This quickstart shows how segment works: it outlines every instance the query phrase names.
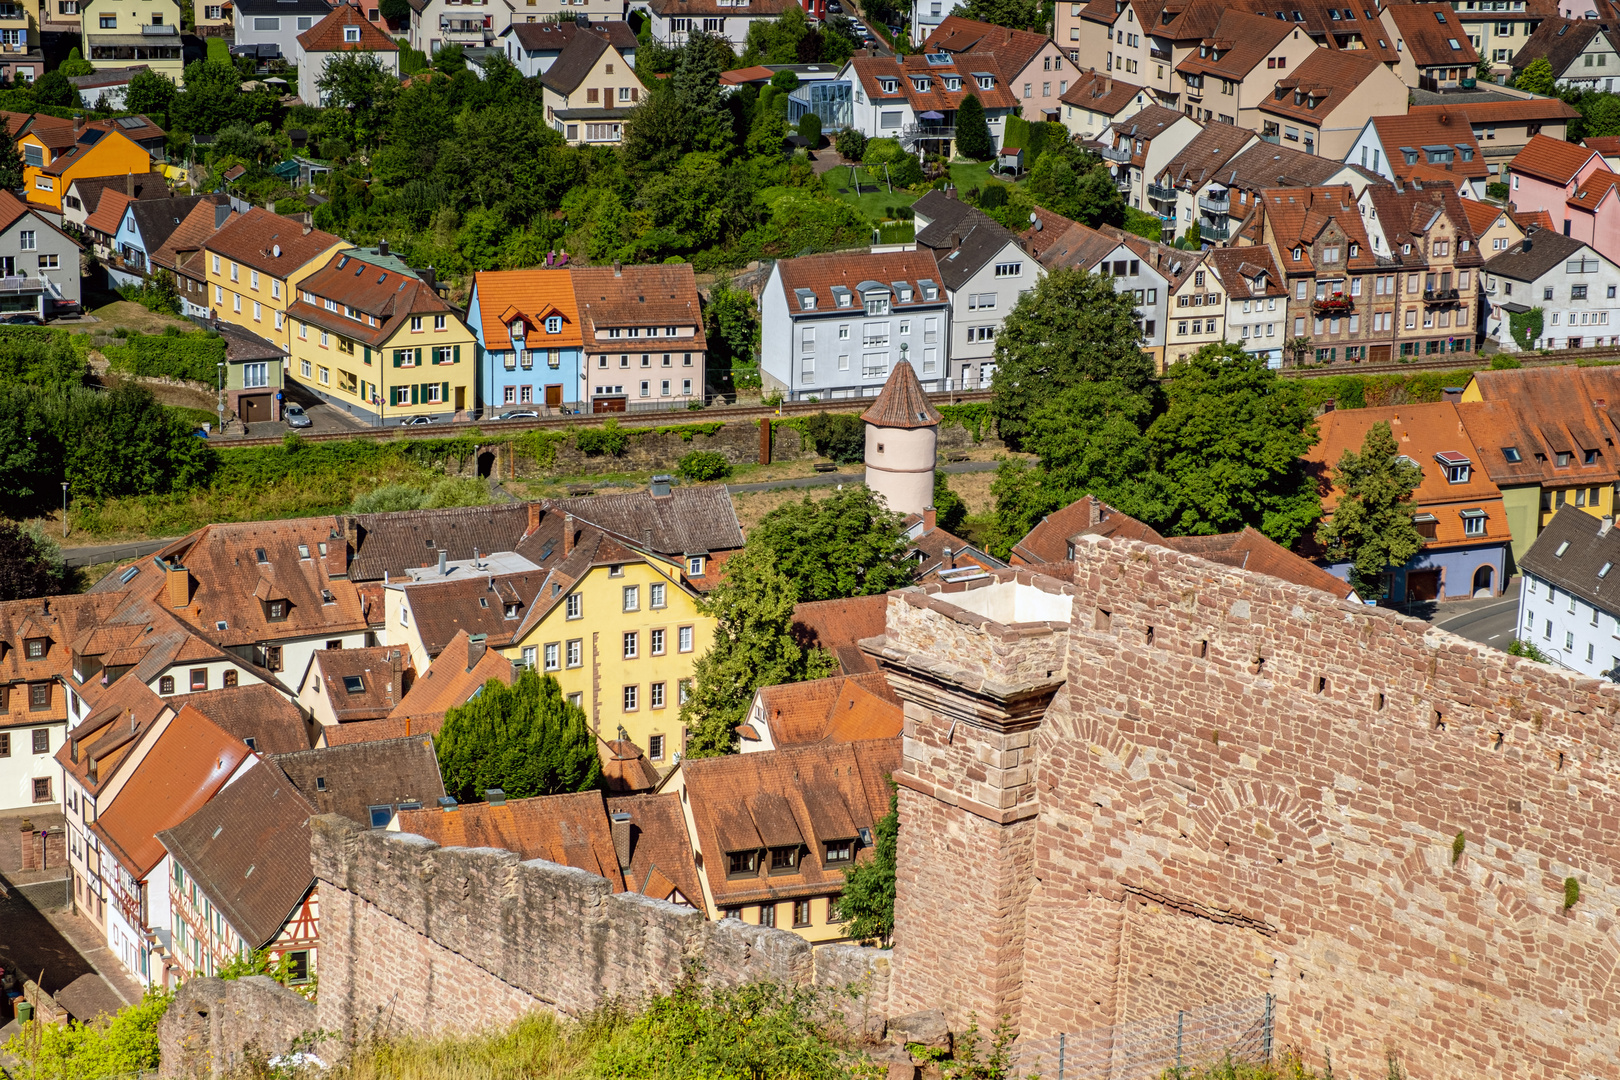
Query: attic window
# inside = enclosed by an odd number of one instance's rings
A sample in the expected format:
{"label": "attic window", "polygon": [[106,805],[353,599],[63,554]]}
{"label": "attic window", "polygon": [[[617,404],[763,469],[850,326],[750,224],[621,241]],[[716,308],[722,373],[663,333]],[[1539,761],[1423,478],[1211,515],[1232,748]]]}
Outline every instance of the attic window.
{"label": "attic window", "polygon": [[216,631],[224,631],[228,629],[228,623],[224,620],[216,621]]}
{"label": "attic window", "polygon": [[335,596],[329,589],[322,589],[321,592],[323,605],[335,604]]}
{"label": "attic window", "polygon": [[562,326],[562,320],[561,316],[553,315],[546,318],[546,329],[547,333],[552,334],[560,333]]}
{"label": "attic window", "polygon": [[486,609],[488,608],[488,604],[487,597],[479,597],[479,603],[481,608]]}
{"label": "attic window", "polygon": [[140,571],[138,566],[131,566],[122,573],[119,579],[121,584],[126,584],[132,580]]}
{"label": "attic window", "polygon": [[1502,450],[1503,457],[1509,463],[1518,463],[1522,461],[1522,457],[1519,450],[1515,447],[1504,447]]}
{"label": "attic window", "polygon": [[361,39],[359,26],[346,26],[344,29],[344,41],[347,43],[358,43]]}
{"label": "attic window", "polygon": [[1597,574],[1598,578],[1601,579],[1605,578],[1612,568],[1613,564],[1612,562],[1605,562],[1600,568]]}
{"label": "attic window", "polygon": [[305,544],[299,544],[297,547],[299,560],[304,560],[310,558],[309,547]]}
{"label": "attic window", "polygon": [[510,619],[514,619],[518,617],[519,609],[519,604],[515,603],[510,603],[505,605],[504,614],[505,618]]}
{"label": "attic window", "polygon": [[1562,541],[1554,552],[1554,557],[1562,557],[1567,551],[1570,545],[1568,541]]}
{"label": "attic window", "polygon": [[316,790],[319,792],[325,792],[327,789],[326,779],[323,777],[316,777]]}
{"label": "attic window", "polygon": [[1445,24],[1447,21],[1443,13],[1437,11],[1434,13],[1439,23]]}
{"label": "attic window", "polygon": [[342,677],[342,679],[345,691],[350,694],[356,694],[363,693],[365,689],[363,677],[358,675],[348,675]]}
{"label": "attic window", "polygon": [[[1457,38],[1449,38],[1448,41],[1450,48],[1455,51],[1460,51],[1460,44]],[[1443,22],[1443,15],[1442,17],[1441,16]]]}
{"label": "attic window", "polygon": [[266,550],[262,548],[257,548],[255,552],[256,556],[256,562],[260,564],[264,564],[268,562]]}

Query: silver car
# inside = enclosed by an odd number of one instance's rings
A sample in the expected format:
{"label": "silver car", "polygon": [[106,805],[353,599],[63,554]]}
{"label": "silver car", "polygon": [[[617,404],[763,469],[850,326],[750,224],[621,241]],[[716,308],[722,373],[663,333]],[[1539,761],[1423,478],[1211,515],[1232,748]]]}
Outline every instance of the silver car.
{"label": "silver car", "polygon": [[300,405],[293,403],[287,403],[283,409],[283,418],[288,427],[296,429],[310,428],[313,422]]}

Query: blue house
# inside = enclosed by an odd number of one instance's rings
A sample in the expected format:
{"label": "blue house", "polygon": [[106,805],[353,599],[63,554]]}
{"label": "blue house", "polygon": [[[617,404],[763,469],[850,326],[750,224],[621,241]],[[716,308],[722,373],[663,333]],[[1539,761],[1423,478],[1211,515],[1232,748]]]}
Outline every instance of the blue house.
{"label": "blue house", "polygon": [[105,262],[109,286],[140,285],[152,272],[151,256],[167,241],[198,203],[205,201],[224,203],[225,197],[216,195],[194,195],[163,199],[139,200],[128,204],[111,245],[112,257]]}
{"label": "blue house", "polygon": [[513,271],[491,271],[476,273],[467,316],[478,344],[479,402],[485,416],[530,408],[543,414],[579,410],[586,399],[581,327],[570,270],[564,267]]}

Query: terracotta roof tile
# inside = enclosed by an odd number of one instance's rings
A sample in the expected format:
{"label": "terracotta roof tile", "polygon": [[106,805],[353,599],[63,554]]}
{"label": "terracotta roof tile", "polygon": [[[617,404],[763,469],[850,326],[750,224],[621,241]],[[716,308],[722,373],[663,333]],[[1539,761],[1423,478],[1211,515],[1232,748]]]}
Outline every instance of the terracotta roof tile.
{"label": "terracotta roof tile", "polygon": [[355,549],[349,569],[351,580],[368,582],[405,574],[410,569],[436,565],[440,548],[450,561],[465,561],[475,555],[515,550],[530,529],[531,515],[537,519],[541,512],[540,504],[514,504],[497,506],[468,507],[369,514],[343,519]]}
{"label": "terracotta roof tile", "polygon": [[615,893],[625,891],[625,884],[618,864],[603,796],[599,791],[506,800],[502,805],[468,802],[449,812],[434,807],[400,812],[399,831],[423,836],[445,847],[488,847],[512,851],[525,860],[537,858],[583,870],[609,880]]}
{"label": "terracotta roof tile", "polygon": [[901,360],[896,363],[881,392],[872,405],[861,414],[862,421],[879,427],[909,429],[938,426],[943,416],[929,401],[909,361]]}
{"label": "terracotta roof tile", "polygon": [[113,236],[122,224],[125,210],[135,199],[120,191],[108,191],[103,193],[97,205],[97,209],[87,217],[85,224],[87,230]]}
{"label": "terracotta roof tile", "polygon": [[597,332],[613,328],[648,327],[692,327],[696,336],[674,338],[671,347],[695,350],[707,349],[704,325],[693,269],[690,263],[609,267],[574,267],[569,270],[586,350],[629,350],[619,342],[609,343],[605,337],[598,343]]}
{"label": "terracotta roof tile", "polygon": [[261,754],[277,754],[309,749],[318,735],[317,725],[302,713],[278,686],[265,682],[187,694],[172,700],[196,709],[228,733],[246,742]]}
{"label": "terracotta roof tile", "polygon": [[859,649],[858,641],[884,634],[887,608],[886,596],[880,595],[801,603],[794,607],[792,633],[802,646],[826,649],[838,660],[842,674],[850,675],[877,670],[875,662]]}
{"label": "terracotta roof tile", "polygon": [[1072,81],[1070,86],[1060,98],[1063,103],[1110,116],[1119,112],[1130,104],[1135,95],[1143,91],[1144,87],[1117,79],[1106,73],[1091,71]]}
{"label": "terracotta roof tile", "polygon": [[211,253],[284,279],[336,245],[348,246],[340,237],[301,225],[298,221],[255,207],[239,216],[210,237],[204,248]]}
{"label": "terracotta roof tile", "polygon": [[99,808],[92,829],[108,845],[123,868],[138,880],[144,878],[161,860],[165,852],[156,834],[184,822],[220,791],[252,753],[242,741],[224,731],[197,710],[183,706],[171,722],[156,733],[154,741],[108,805]]}
{"label": "terracotta roof tile", "polygon": [[[857,254],[817,255],[778,261],[774,279],[779,281],[790,311],[831,311],[839,309],[841,296],[849,310],[859,310],[862,301],[861,286],[881,285],[888,292],[892,309],[896,314],[915,309],[944,306],[947,302],[936,257],[929,248],[909,251]],[[906,300],[895,286],[910,286],[912,299]],[[930,282],[935,286],[935,298],[928,299],[925,290]],[[806,308],[800,297],[813,296],[813,308]]]}
{"label": "terracotta roof tile", "polygon": [[173,715],[174,709],[169,701],[161,698],[144,683],[134,679],[119,679],[72,731],[54,756],[61,767],[92,795],[116,775],[119,767],[144,733],[160,718]]}
{"label": "terracotta roof tile", "polygon": [[1355,593],[1345,581],[1276,543],[1252,528],[1246,527],[1242,531],[1212,536],[1181,537],[1167,539],[1166,545],[1182,552],[1251,572],[1264,574],[1331,594],[1341,599],[1351,598]]}
{"label": "terracotta roof tile", "polygon": [[598,750],[602,760],[602,788],[610,794],[627,795],[653,789],[661,779],[658,769],[647,759],[638,745],[627,739],[604,740],[598,736]]}
{"label": "terracotta roof tile", "polygon": [[[1453,160],[1449,166],[1441,165],[1444,172],[1453,173],[1460,178],[1481,179],[1489,175],[1489,168],[1480,152],[1478,143],[1466,118],[1456,113],[1421,112],[1397,116],[1379,116],[1370,119],[1384,149],[1389,168],[1397,178],[1406,179],[1416,165],[1429,165],[1432,176],[1435,163],[1429,161],[1424,149],[1432,145],[1450,150]],[[1417,151],[1417,161],[1408,166],[1402,150]],[[1465,161],[1460,147],[1466,147],[1473,160]]]}
{"label": "terracotta roof tile", "polygon": [[[112,614],[126,599],[118,593],[85,594],[0,602],[0,688],[4,688],[4,698],[0,702],[0,726],[24,725],[44,720],[61,721],[68,717],[64,686],[72,682],[72,643]],[[50,709],[37,711],[31,704],[29,685],[49,685]],[[37,640],[44,655],[30,657],[29,640]]]}
{"label": "terracotta roof tile", "polygon": [[1094,497],[1088,495],[1046,516],[1011,549],[1011,561],[1016,565],[1037,565],[1062,562],[1072,558],[1068,540],[1077,535],[1105,535],[1163,545],[1164,538],[1142,522],[1120,513]]}
{"label": "terracotta roof tile", "polygon": [[[1616,414],[1620,409],[1620,371],[1605,367],[1583,368],[1571,366],[1475,373],[1472,385],[1483,399],[1454,406],[1475,450],[1475,457],[1496,484],[1506,487],[1545,483],[1566,486],[1577,483],[1607,484],[1620,479],[1620,463],[1609,442],[1620,437]],[[1585,465],[1585,451],[1598,451],[1594,465]],[[1520,461],[1509,462],[1503,448],[1515,449]],[[1569,455],[1565,466],[1558,465],[1560,452]]]}
{"label": "terracotta roof tile", "polygon": [[1168,176],[1170,186],[1187,185],[1188,190],[1198,191],[1205,184],[1216,179],[1223,167],[1240,152],[1258,140],[1258,136],[1250,130],[1233,125],[1216,123],[1207,125],[1190,143],[1167,164],[1160,176]]}
{"label": "terracotta roof tile", "polygon": [[712,554],[740,549],[745,541],[730,497],[723,485],[675,485],[668,496],[653,494],[650,490],[549,500],[546,505],[665,556]]}
{"label": "terracotta roof tile", "polygon": [[1534,97],[1526,99],[1481,102],[1462,99],[1455,105],[1413,105],[1408,113],[1416,113],[1444,111],[1463,114],[1471,123],[1483,125],[1535,121],[1556,121],[1572,119],[1580,114],[1574,108],[1556,97]]}
{"label": "terracotta roof tile", "polygon": [[256,950],[272,943],[315,883],[311,868],[308,819],[313,809],[276,765],[257,760],[244,774],[180,824],[158,833],[156,838],[201,889],[229,923]]}
{"label": "terracotta roof tile", "polygon": [[[473,292],[477,302],[480,326],[484,348],[497,351],[512,351],[511,327],[514,321],[523,321],[528,347],[579,347],[582,342],[580,319],[576,304],[571,271],[567,269],[532,269],[504,271],[483,271],[475,275]],[[549,316],[561,317],[561,331],[556,334],[546,333],[545,322]]]}
{"label": "terracotta roof tile", "polygon": [[702,908],[704,904],[701,884],[678,795],[672,792],[664,794],[643,794],[607,798],[608,815],[630,814],[630,864],[623,872],[626,889],[657,899]]}
{"label": "terracotta roof tile", "polygon": [[757,694],[774,748],[781,749],[820,744],[898,737],[903,721],[901,703],[879,671],[761,688]]}
{"label": "terracotta roof tile", "polygon": [[[348,51],[361,51],[375,53],[399,52],[399,46],[387,35],[366,19],[359,9],[347,4],[340,4],[328,15],[310,29],[298,35],[297,41],[304,53],[318,53]],[[347,41],[345,27],[359,27],[359,41]]]}
{"label": "terracotta roof tile", "polygon": [[314,651],[300,682],[301,687],[307,686],[311,678],[320,678],[320,691],[339,723],[383,718],[391,714],[405,694],[404,684],[413,678],[409,652],[400,647],[377,646],[364,648],[326,649]]}
{"label": "terracotta roof tile", "polygon": [[1556,184],[1569,184],[1593,158],[1599,158],[1599,167],[1604,167],[1600,155],[1596,151],[1541,134],[1535,134],[1507,166],[1510,171],[1538,178]]}
{"label": "terracotta roof tile", "polygon": [[1200,44],[1200,48],[1191,51],[1174,69],[1184,75],[1204,74],[1242,82],[1258,65],[1266,60],[1267,54],[1287,39],[1294,29],[1292,24],[1238,10],[1228,9]]}
{"label": "terracotta roof tile", "polygon": [[1459,199],[1462,210],[1468,220],[1471,230],[1476,237],[1482,235],[1492,227],[1505,211],[1501,206],[1475,199]]}
{"label": "terracotta roof tile", "polygon": [[69,192],[79,198],[87,214],[94,215],[104,194],[111,190],[127,194],[126,188],[133,188],[133,198],[138,200],[168,198],[172,194],[163,175],[156,171],[118,176],[86,177],[75,178],[69,186]]}
{"label": "terracotta roof tile", "polygon": [[[1309,187],[1323,184],[1343,168],[1343,163],[1280,145],[1263,142],[1243,151],[1231,160],[1219,179],[1228,186],[1251,192],[1278,187]],[[1318,50],[1305,64],[1324,54],[1325,50]]]}
{"label": "terracotta roof tile", "polygon": [[415,736],[437,736],[442,729],[445,719],[444,713],[421,716],[393,716],[382,719],[363,721],[323,728],[319,735],[320,746],[333,747],[365,742],[375,742]]}
{"label": "terracotta roof tile", "polygon": [[1406,53],[1420,68],[1447,65],[1474,67],[1480,59],[1469,40],[1468,35],[1450,4],[1432,3],[1394,4],[1385,8],[1384,13],[1395,25],[1404,42]]}
{"label": "terracotta roof tile", "polygon": [[[867,96],[874,104],[907,103],[914,112],[956,110],[968,94],[977,94],[986,109],[1011,109],[1018,103],[1005,79],[1001,77],[994,57],[982,54],[953,55],[949,65],[928,66],[925,58],[919,55],[914,59],[858,55],[850,60],[850,67]],[[996,76],[993,87],[982,89],[972,77],[973,71],[984,71]],[[946,91],[943,76],[948,74],[963,76],[961,87],[958,91]],[[929,89],[920,91],[908,74],[929,75]],[[885,89],[887,82],[893,89]]]}
{"label": "terracotta roof tile", "polygon": [[1610,136],[1604,137],[1588,136],[1582,139],[1581,145],[1586,148],[1594,150],[1606,156],[1620,154],[1620,136]]}
{"label": "terracotta roof tile", "polygon": [[[220,227],[235,219],[238,213],[227,206],[221,207],[210,201],[199,201],[184,219],[168,236],[157,250],[150,252],[150,261],[171,270],[178,270],[178,257],[181,253],[199,251],[217,230],[216,221],[223,219]],[[192,276],[201,281],[203,277],[200,267]]]}
{"label": "terracotta roof tile", "polygon": [[[493,679],[510,686],[514,680],[511,662],[494,649],[472,647],[468,630],[462,629],[453,636],[423,674],[417,677],[409,690],[390,715],[391,719],[442,717],[449,710],[465,703],[475,691]],[[328,730],[327,742],[333,744],[337,733]],[[469,665],[469,660],[475,653],[477,659]]]}
{"label": "terracotta roof tile", "polygon": [[1289,273],[1309,273],[1313,271],[1313,244],[1332,228],[1336,228],[1356,249],[1356,254],[1344,253],[1344,265],[1350,270],[1370,270],[1377,264],[1352,190],[1347,184],[1313,188],[1288,188],[1264,191],[1260,197],[1269,229],[1280,249],[1302,248],[1302,258],[1296,262],[1290,259],[1287,264]]}
{"label": "terracotta roof tile", "polygon": [[[899,738],[843,743],[682,761],[682,767],[699,850],[705,852],[708,885],[718,907],[837,893],[843,882],[842,865],[826,863],[825,846],[828,841],[853,840],[857,830],[869,828],[889,807],[888,775],[901,766]],[[726,873],[728,853],[802,844],[800,864],[792,874],[769,874],[770,853],[763,852],[757,874],[733,878]],[[870,848],[860,846],[854,861],[870,858]]]}

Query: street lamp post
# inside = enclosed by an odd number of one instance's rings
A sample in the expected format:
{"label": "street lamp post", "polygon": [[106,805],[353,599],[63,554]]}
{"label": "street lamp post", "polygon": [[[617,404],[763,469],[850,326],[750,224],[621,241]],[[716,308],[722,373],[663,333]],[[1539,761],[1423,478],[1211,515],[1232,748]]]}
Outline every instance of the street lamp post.
{"label": "street lamp post", "polygon": [[217,405],[219,421],[219,433],[223,436],[225,424],[224,414],[225,410],[225,403],[223,387],[224,370],[226,366],[224,362],[218,362],[218,396]]}
{"label": "street lamp post", "polygon": [[61,483],[63,499],[63,534],[65,540],[68,535],[68,496],[69,482],[63,481]]}

